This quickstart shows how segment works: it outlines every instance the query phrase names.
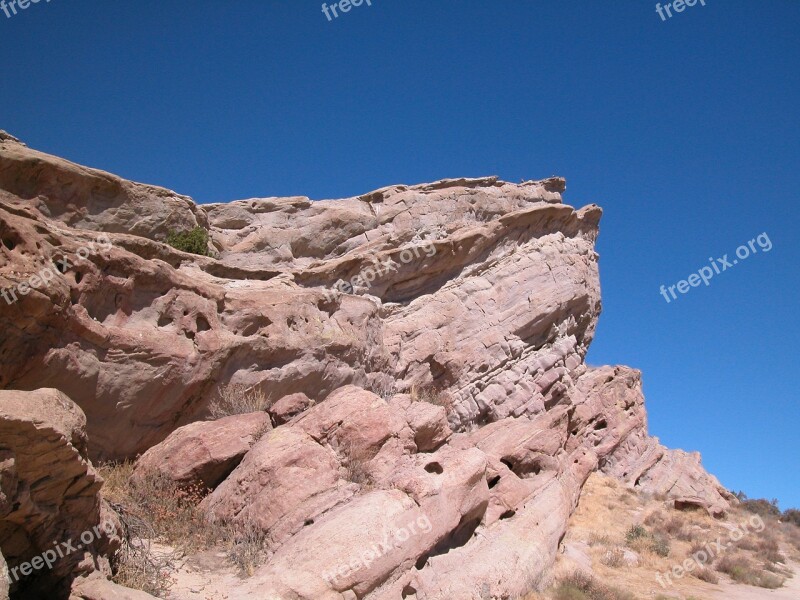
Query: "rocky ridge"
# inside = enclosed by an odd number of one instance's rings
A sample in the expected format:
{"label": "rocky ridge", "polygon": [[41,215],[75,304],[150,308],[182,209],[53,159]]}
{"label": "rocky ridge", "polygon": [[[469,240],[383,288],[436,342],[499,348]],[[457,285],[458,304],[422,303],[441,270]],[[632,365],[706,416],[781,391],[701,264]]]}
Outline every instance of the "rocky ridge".
{"label": "rocky ridge", "polygon": [[[390,187],[350,199],[266,198],[203,206],[161,188],[133,183],[32,150],[5,133],[0,139],[0,288],[16,291],[17,301],[0,300],[0,388],[22,390],[54,388],[68,395],[86,413],[89,455],[96,459],[142,458],[139,471],[158,470],[180,482],[197,481],[214,489],[202,504],[210,519],[253,524],[268,534],[271,557],[232,597],[293,598],[507,598],[542,583],[588,475],[598,469],[631,485],[719,515],[733,499],[700,465],[699,456],[666,449],[648,434],[639,372],[626,367],[588,368],[584,361],[601,309],[596,240],[601,212],[595,204],[576,209],[563,203],[564,180],[555,178],[511,184],[492,177]],[[270,401],[271,428],[252,415],[205,423],[210,401],[229,383],[262,391]],[[208,227],[214,258],[185,254],[163,243],[169,230]],[[20,285],[67,258],[71,267],[23,295]],[[409,537],[387,545],[386,536],[403,530]]]}

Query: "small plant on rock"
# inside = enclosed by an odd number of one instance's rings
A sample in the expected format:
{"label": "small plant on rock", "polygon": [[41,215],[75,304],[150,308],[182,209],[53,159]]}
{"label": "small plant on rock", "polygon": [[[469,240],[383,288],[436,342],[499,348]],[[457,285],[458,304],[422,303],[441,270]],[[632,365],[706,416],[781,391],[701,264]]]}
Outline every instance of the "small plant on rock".
{"label": "small plant on rock", "polygon": [[170,231],[167,238],[167,243],[178,250],[202,256],[211,256],[208,248],[209,242],[209,234],[207,230],[199,226],[190,230],[186,230],[178,232]]}

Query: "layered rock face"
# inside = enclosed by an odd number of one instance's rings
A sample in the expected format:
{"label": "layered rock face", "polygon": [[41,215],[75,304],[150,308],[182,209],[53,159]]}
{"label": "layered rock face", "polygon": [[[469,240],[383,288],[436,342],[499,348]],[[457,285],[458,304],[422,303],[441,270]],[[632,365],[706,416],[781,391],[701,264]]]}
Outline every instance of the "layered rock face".
{"label": "layered rock face", "polygon": [[103,504],[99,495],[102,481],[88,461],[86,451],[85,417],[79,408],[59,391],[43,389],[35,392],[0,391],[0,550],[8,563],[9,581],[18,597],[65,597],[75,576],[100,571],[111,574],[107,558],[119,547],[118,524],[114,515]]}
{"label": "layered rock face", "polygon": [[[393,186],[350,199],[269,198],[201,206],[171,192],[129,182],[30,150],[12,137],[0,136],[0,285],[15,301],[0,300],[0,323],[8,333],[0,342],[0,386],[7,389],[56,388],[70,395],[87,414],[91,455],[103,458],[129,458],[146,451],[136,476],[157,470],[181,483],[198,483],[214,490],[202,503],[210,519],[263,530],[269,543],[270,560],[230,598],[366,599],[508,598],[541,584],[589,473],[599,468],[633,485],[717,512],[728,507],[729,495],[692,455],[666,450],[648,434],[639,372],[625,367],[588,368],[584,362],[601,307],[595,242],[601,210],[593,204],[577,210],[562,203],[563,179],[508,184],[495,178],[448,180],[417,186]],[[228,383],[261,390],[272,403],[268,415],[244,415],[204,424],[210,402]],[[162,243],[169,230],[208,226],[215,257],[187,255]],[[32,277],[67,258],[70,264],[45,284],[33,285]]]}

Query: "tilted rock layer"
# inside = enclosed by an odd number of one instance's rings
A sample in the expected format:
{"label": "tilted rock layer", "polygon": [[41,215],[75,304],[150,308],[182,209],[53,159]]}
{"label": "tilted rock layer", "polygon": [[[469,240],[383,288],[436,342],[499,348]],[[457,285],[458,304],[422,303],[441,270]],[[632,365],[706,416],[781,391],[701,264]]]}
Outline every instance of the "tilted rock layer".
{"label": "tilted rock layer", "polygon": [[[91,455],[108,459],[130,458],[148,450],[137,471],[158,470],[182,483],[199,483],[215,489],[202,504],[211,519],[257,527],[266,533],[271,557],[240,593],[279,598],[508,598],[542,582],[588,474],[599,468],[627,482],[713,512],[724,511],[730,498],[716,480],[704,472],[697,456],[666,450],[648,435],[639,373],[626,367],[587,368],[584,360],[601,308],[595,241],[601,212],[596,205],[576,209],[563,203],[564,180],[556,178],[512,184],[493,178],[447,180],[425,185],[393,186],[350,199],[267,198],[200,206],[168,190],[129,182],[31,150],[9,136],[0,134],[0,285],[11,300],[0,300],[0,386],[7,389],[57,388],[70,395],[87,413]],[[230,383],[262,391],[272,404],[270,424],[247,417],[203,425],[211,401]],[[170,229],[210,228],[212,258],[189,255],[163,244]],[[30,280],[55,262],[63,267],[49,282]]]}

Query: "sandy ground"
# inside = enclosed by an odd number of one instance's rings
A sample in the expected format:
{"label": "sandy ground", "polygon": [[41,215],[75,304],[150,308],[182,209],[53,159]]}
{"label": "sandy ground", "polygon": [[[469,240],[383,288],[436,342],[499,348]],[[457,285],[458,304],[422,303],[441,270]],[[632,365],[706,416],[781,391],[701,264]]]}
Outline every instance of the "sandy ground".
{"label": "sandy ground", "polygon": [[237,571],[226,558],[224,553],[212,551],[208,551],[191,557],[183,563],[173,576],[174,584],[165,600],[231,600],[236,597],[235,590],[241,585],[242,580]]}

